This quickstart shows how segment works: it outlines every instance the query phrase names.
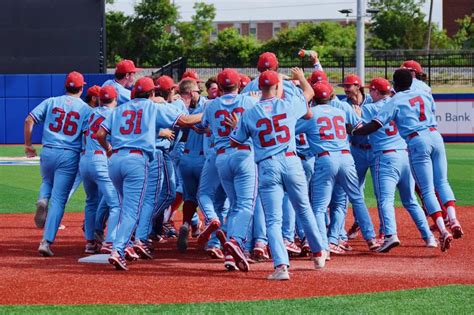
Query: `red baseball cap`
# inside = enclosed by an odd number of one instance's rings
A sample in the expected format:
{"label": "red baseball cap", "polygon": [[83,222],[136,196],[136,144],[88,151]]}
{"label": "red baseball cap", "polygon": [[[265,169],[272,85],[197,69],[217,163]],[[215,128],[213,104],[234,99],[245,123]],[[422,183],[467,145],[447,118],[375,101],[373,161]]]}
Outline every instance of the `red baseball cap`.
{"label": "red baseball cap", "polygon": [[105,101],[113,99],[117,97],[117,93],[115,88],[113,86],[109,85],[105,86],[100,89],[100,99],[101,101]]}
{"label": "red baseball cap", "polygon": [[276,70],[278,67],[278,60],[275,54],[271,52],[265,52],[260,55],[259,58],[257,65],[257,71],[262,72],[266,70]]}
{"label": "red baseball cap", "polygon": [[413,60],[409,60],[402,63],[401,68],[403,68],[415,71],[417,73],[423,73],[423,70],[420,64],[417,62]]}
{"label": "red baseball cap", "polygon": [[143,77],[139,79],[138,79],[135,84],[134,86],[135,94],[136,92],[143,93],[148,92],[152,90],[154,90],[155,86],[153,80],[149,77]]}
{"label": "red baseball cap", "polygon": [[315,94],[314,98],[319,100],[323,100],[330,99],[331,95],[333,94],[334,90],[331,84],[330,84],[326,81],[317,81],[312,87]]}
{"label": "red baseball cap", "polygon": [[240,77],[237,71],[233,69],[225,69],[218,74],[217,78],[218,84],[222,86],[226,86],[239,85],[240,83]]}
{"label": "red baseball cap", "polygon": [[123,74],[130,73],[134,73],[139,72],[143,70],[142,68],[136,68],[134,62],[130,60],[124,59],[125,60],[121,60],[116,66],[115,73]]}
{"label": "red baseball cap", "polygon": [[94,96],[99,97],[100,93],[101,87],[97,85],[95,85],[91,87],[87,90],[86,96]]}
{"label": "red baseball cap", "polygon": [[74,87],[81,87],[85,85],[84,78],[82,74],[78,72],[74,71],[68,74],[65,81],[65,86]]}
{"label": "red baseball cap", "polygon": [[371,80],[369,85],[363,87],[365,87],[370,89],[374,89],[380,92],[388,92],[391,90],[391,86],[389,81],[383,78],[379,77]]}
{"label": "red baseball cap", "polygon": [[242,88],[248,85],[251,81],[250,77],[246,76],[248,75],[243,74],[239,74],[240,78],[240,87]]}
{"label": "red baseball cap", "polygon": [[359,77],[355,74],[348,74],[344,79],[342,84],[338,84],[341,86],[348,85],[357,85],[362,86],[363,83]]}
{"label": "red baseball cap", "polygon": [[317,70],[313,71],[309,79],[309,80],[311,84],[315,84],[316,82],[323,81],[328,81],[327,76],[324,71],[320,70]]}
{"label": "red baseball cap", "polygon": [[271,86],[275,85],[279,83],[279,77],[277,71],[267,70],[263,72],[262,72],[259,77],[259,86],[260,88],[264,86]]}
{"label": "red baseball cap", "polygon": [[200,78],[196,71],[190,70],[183,72],[182,80],[187,79],[191,79],[196,81],[197,82],[203,82]]}
{"label": "red baseball cap", "polygon": [[160,77],[155,81],[156,86],[155,87],[155,88],[164,91],[172,89],[177,87],[178,85],[174,83],[173,79],[171,77],[164,75]]}

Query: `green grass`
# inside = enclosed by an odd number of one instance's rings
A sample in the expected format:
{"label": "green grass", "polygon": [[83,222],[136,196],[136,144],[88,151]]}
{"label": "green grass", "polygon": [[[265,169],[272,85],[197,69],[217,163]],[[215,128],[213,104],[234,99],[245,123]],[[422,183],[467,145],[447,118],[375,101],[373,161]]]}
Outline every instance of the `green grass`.
{"label": "green grass", "polygon": [[[30,213],[34,211],[34,205],[36,201],[41,181],[39,166],[0,166],[0,213]],[[458,201],[457,205],[474,205],[474,195],[471,193],[474,186],[474,144],[446,144],[448,159],[448,169],[449,179]],[[82,185],[67,204],[66,211],[71,212],[83,212],[85,196]],[[365,194],[368,207],[376,207],[376,202],[373,191],[372,181],[369,173],[366,180],[366,187]],[[0,146],[0,156],[23,156],[23,146]],[[396,205],[401,207],[401,204],[397,194]],[[36,149],[41,149],[38,145]]]}
{"label": "green grass", "polygon": [[58,313],[79,314],[100,314],[121,313],[142,314],[146,313],[187,314],[222,314],[226,313],[237,314],[314,314],[318,313],[331,314],[400,314],[404,313],[415,314],[465,314],[472,313],[474,306],[474,286],[460,285],[451,285],[431,288],[368,294],[363,294],[340,296],[311,298],[287,300],[274,300],[247,302],[204,303],[182,304],[116,305],[87,305],[67,306],[63,305],[51,306],[42,305],[38,306],[21,305],[15,306],[0,306],[0,313],[26,313],[45,314]]}

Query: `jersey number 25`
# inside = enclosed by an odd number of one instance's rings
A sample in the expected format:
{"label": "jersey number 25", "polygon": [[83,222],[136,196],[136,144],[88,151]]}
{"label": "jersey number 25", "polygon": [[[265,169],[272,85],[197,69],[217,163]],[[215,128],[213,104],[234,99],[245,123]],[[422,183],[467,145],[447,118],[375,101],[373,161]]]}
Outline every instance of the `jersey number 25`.
{"label": "jersey number 25", "polygon": [[[280,114],[272,116],[272,120],[267,118],[263,118],[257,121],[256,126],[258,128],[264,126],[264,129],[259,132],[259,139],[262,147],[267,147],[276,145],[276,140],[280,143],[285,143],[289,141],[291,136],[289,128],[285,125],[280,125],[280,120],[287,118],[287,114],[285,112],[284,114]],[[271,134],[273,131],[282,133],[268,139],[266,139],[266,136]]]}

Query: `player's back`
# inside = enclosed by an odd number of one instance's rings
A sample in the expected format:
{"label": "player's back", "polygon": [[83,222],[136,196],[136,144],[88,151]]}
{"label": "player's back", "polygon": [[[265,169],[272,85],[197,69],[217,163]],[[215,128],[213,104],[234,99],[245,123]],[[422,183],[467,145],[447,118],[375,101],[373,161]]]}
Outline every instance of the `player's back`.
{"label": "player's back", "polygon": [[[205,135],[203,133],[199,133],[192,129],[189,129],[187,139],[184,147],[185,153],[187,152],[204,156],[204,139]],[[204,106],[204,99],[199,105],[198,103],[198,107],[194,109],[190,109],[190,113],[194,115],[194,114],[198,114],[203,112]]]}
{"label": "player's back", "polygon": [[[390,121],[381,128],[369,135],[369,141],[371,145],[374,152],[378,152],[388,150],[393,150],[406,149],[406,143],[401,137],[398,132],[398,129],[394,121]],[[362,109],[362,116],[363,120],[367,123],[371,121],[377,114],[383,106],[386,103],[391,99],[388,97],[375,102],[376,103],[366,104]]]}
{"label": "player's back", "polygon": [[[231,127],[226,124],[226,118],[230,118],[234,114],[240,117],[248,109],[253,107],[257,101],[255,98],[246,95],[236,94],[227,94],[215,99],[211,103],[206,106],[203,117],[203,125],[209,127],[214,137],[215,149],[230,148],[230,141],[229,136],[232,130]],[[250,141],[246,141],[246,144],[250,144]]]}
{"label": "player's back", "polygon": [[118,93],[117,104],[117,106],[121,105],[131,100],[131,91],[126,88],[113,79],[111,79],[106,81],[102,84],[102,87],[110,85],[114,87]]}
{"label": "player's back", "polygon": [[412,90],[420,90],[425,92],[429,94],[433,93],[432,92],[431,88],[424,82],[421,80],[414,78],[413,78],[411,87],[409,88]]}
{"label": "player's back", "polygon": [[49,98],[36,107],[30,114],[36,122],[44,122],[42,141],[43,145],[53,147],[70,149],[80,151],[82,147],[82,133],[86,128],[91,108],[79,98],[67,95]]}
{"label": "player's back", "polygon": [[[384,107],[389,106],[390,102],[395,109],[395,115],[394,119],[396,123],[401,136],[405,138],[413,132],[424,130],[431,126],[433,120],[435,119],[434,114],[434,102],[431,96],[425,92],[418,90],[406,90],[397,93],[392,98]],[[383,107],[380,112],[381,114],[383,111]]]}
{"label": "player's back", "polygon": [[325,151],[334,151],[347,150],[349,149],[346,130],[346,113],[340,109],[327,105],[318,105],[312,108],[313,117],[307,121],[305,125],[301,127],[301,130],[297,130],[297,132],[302,131],[306,133],[309,144],[313,153],[318,154]]}
{"label": "player's back", "polygon": [[113,110],[106,106],[99,106],[94,108],[91,113],[88,122],[88,126],[86,131],[84,134],[84,150],[92,152],[98,150],[103,150],[102,146],[98,143],[96,134],[102,122],[108,117],[112,114]]}

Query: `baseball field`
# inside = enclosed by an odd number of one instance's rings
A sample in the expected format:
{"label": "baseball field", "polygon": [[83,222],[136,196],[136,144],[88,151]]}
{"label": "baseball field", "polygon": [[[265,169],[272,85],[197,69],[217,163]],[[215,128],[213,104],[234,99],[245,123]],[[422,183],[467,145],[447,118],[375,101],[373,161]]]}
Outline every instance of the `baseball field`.
{"label": "baseball field", "polygon": [[[472,313],[474,309],[474,242],[471,236],[474,230],[474,144],[447,144],[449,179],[457,198],[458,216],[466,233],[462,239],[454,241],[452,248],[446,253],[425,246],[404,208],[397,208],[397,222],[402,245],[387,254],[369,253],[361,237],[352,242],[355,250],[345,255],[333,256],[323,271],[316,271],[308,258],[297,258],[292,261],[290,281],[277,283],[264,280],[272,268],[271,263],[252,264],[250,273],[226,272],[221,261],[208,259],[204,253],[197,250],[195,240],[191,241],[190,248],[185,254],[178,253],[174,239],[158,245],[154,260],[142,261],[131,264],[129,272],[117,272],[109,265],[77,263],[83,252],[84,242],[81,228],[85,196],[81,187],[68,203],[63,221],[65,229],[59,231],[54,248],[55,256],[51,258],[39,257],[37,249],[42,233],[33,223],[34,206],[41,180],[38,163],[12,158],[23,156],[23,146],[0,146],[0,305],[0,313],[30,312],[35,313],[142,313],[149,312],[172,313],[312,313],[343,314],[368,313]],[[378,226],[371,180],[367,179],[366,199],[376,226]],[[346,223],[353,222],[350,216]]]}

